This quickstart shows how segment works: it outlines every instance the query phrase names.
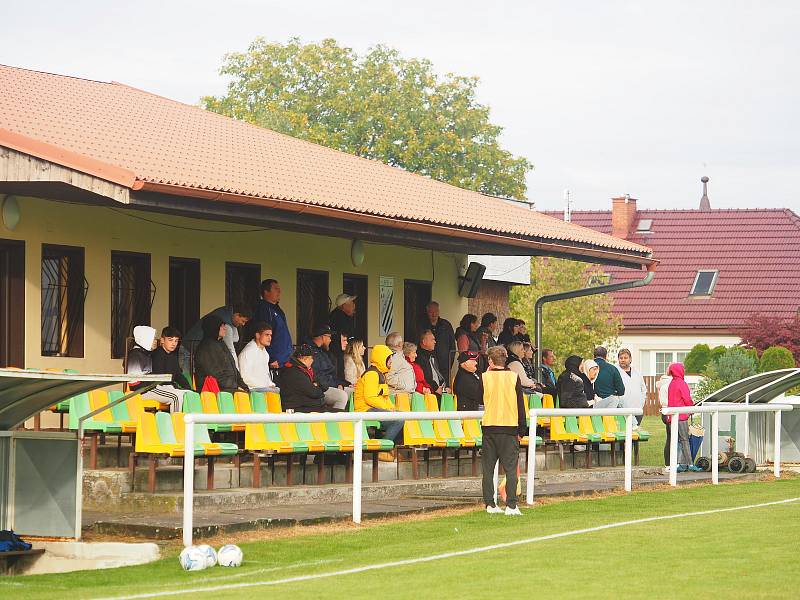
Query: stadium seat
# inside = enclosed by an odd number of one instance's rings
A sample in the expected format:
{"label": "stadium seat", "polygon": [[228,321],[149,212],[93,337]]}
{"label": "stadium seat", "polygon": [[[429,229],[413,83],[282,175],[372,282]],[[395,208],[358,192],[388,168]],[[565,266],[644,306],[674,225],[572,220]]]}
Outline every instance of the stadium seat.
{"label": "stadium seat", "polygon": [[[460,447],[459,440],[451,437],[443,437],[436,434],[432,420],[417,420],[422,437],[427,440],[426,444],[441,448],[451,447],[452,448]],[[414,393],[411,399],[411,412],[423,412],[427,411],[427,402],[424,396],[418,393]],[[433,398],[435,402],[435,396]]]}
{"label": "stadium seat", "polygon": [[[231,443],[213,443],[210,438],[208,429],[206,425],[201,423],[194,423],[194,444],[196,456],[229,456],[236,455],[239,450],[238,445]],[[170,414],[175,438],[178,444],[184,444],[184,413],[180,412]],[[157,417],[160,415],[168,413],[158,413]]]}
{"label": "stadium seat", "polygon": [[268,412],[267,407],[265,395],[263,392],[250,392],[250,400],[253,413],[260,413],[264,414]]}
{"label": "stadium seat", "polygon": [[279,394],[275,392],[266,392],[265,395],[266,400],[267,412],[272,413],[279,413],[283,412],[282,407],[281,399]]}
{"label": "stadium seat", "polygon": [[[202,392],[199,394],[196,392],[189,391],[184,394],[183,401],[183,412],[190,413],[219,414],[216,394],[212,392]],[[217,432],[230,432],[232,429],[230,424],[208,424],[208,428],[212,431]]]}
{"label": "stadium seat", "polygon": [[[634,430],[636,437],[637,441],[648,441],[651,433],[640,428]],[[625,428],[625,417],[620,415],[619,415],[614,418],[616,418],[617,424],[619,429],[624,432]],[[634,428],[636,425],[635,417],[630,417],[634,419],[633,423]]]}
{"label": "stadium seat", "polygon": [[[310,434],[310,427],[308,431],[309,435],[304,439],[299,435],[300,424],[294,423],[280,423],[279,428],[283,439],[290,442],[300,442],[306,445],[309,453],[325,452],[325,446],[323,442],[314,439]],[[302,431],[306,431],[304,427]]]}
{"label": "stadium seat", "polygon": [[[219,410],[220,414],[238,414],[237,408],[232,393],[221,391],[217,396]],[[245,428],[244,424],[231,424],[231,431],[236,432],[243,432]],[[246,397],[247,397],[247,394],[242,394]]]}
{"label": "stadium seat", "polygon": [[[529,408],[544,408],[543,403],[543,398],[541,394],[536,393],[529,396]],[[542,427],[550,427],[550,417],[538,417],[537,420],[537,426]]]}
{"label": "stadium seat", "polygon": [[254,412],[252,408],[251,399],[251,395],[246,392],[238,391],[233,394],[236,413],[241,414],[250,414]]}
{"label": "stadium seat", "polygon": [[[615,416],[603,416],[603,422],[606,431],[615,435],[619,441],[625,441],[625,426],[624,419],[621,425]],[[639,438],[637,431],[633,429],[632,436],[632,440],[637,442]]]}
{"label": "stadium seat", "polygon": [[283,437],[277,423],[247,423],[245,430],[245,450],[252,452],[264,452],[284,454],[291,453],[304,453],[308,452],[308,446],[304,443],[286,441]]}

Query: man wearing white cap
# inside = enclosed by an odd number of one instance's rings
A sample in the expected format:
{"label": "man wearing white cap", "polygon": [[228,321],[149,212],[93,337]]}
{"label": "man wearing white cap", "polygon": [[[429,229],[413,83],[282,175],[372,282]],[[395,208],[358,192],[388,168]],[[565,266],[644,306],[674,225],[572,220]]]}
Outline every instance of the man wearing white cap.
{"label": "man wearing white cap", "polygon": [[355,301],[358,297],[343,293],[337,296],[335,300],[335,307],[331,312],[329,316],[329,325],[333,334],[333,339],[338,341],[337,334],[345,336],[349,339],[355,337],[355,321],[354,317],[356,310],[356,306]]}

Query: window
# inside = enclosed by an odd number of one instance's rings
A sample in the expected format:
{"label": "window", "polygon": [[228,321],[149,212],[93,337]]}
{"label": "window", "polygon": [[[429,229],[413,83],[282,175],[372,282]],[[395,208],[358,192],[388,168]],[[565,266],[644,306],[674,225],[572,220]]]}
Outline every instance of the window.
{"label": "window", "polygon": [[677,352],[676,355],[676,361],[674,362],[684,363],[687,355],[688,355],[688,351],[683,351],[681,352]]}
{"label": "window", "polygon": [[41,355],[46,356],[84,357],[84,306],[88,288],[84,273],[84,249],[79,247],[43,245],[41,264]]}
{"label": "window", "polygon": [[328,294],[328,272],[312,270],[306,270],[298,269],[297,274],[296,334],[296,344],[302,343],[311,333],[312,328],[319,324],[327,323],[330,309],[330,302]]}
{"label": "window", "polygon": [[669,366],[671,364],[675,362],[683,363],[689,351],[655,351],[655,374],[658,376],[664,374]]}
{"label": "window", "polygon": [[702,270],[697,272],[690,295],[707,296],[712,294],[716,281],[719,272],[715,270]]}
{"label": "window", "polygon": [[133,327],[139,325],[150,325],[151,311],[156,289],[151,279],[151,266],[150,255],[146,254],[112,251],[111,266],[111,354],[112,358],[125,358],[127,349],[127,340],[132,334]]}
{"label": "window", "polygon": [[404,340],[418,343],[419,331],[416,331],[426,315],[426,305],[432,300],[432,283],[428,281],[408,280],[404,280]]}
{"label": "window", "polygon": [[23,241],[0,239],[0,367],[14,367],[23,368],[25,360],[25,246]]}
{"label": "window", "polygon": [[636,233],[647,233],[651,232],[652,228],[653,219],[640,219],[637,226]]}
{"label": "window", "polygon": [[252,311],[260,295],[261,265],[248,263],[226,262],[225,302],[228,307],[242,306]]}
{"label": "window", "polygon": [[355,332],[355,336],[367,343],[368,327],[368,278],[364,275],[358,275],[344,274],[343,279],[343,293],[356,296],[356,312],[354,318]]}
{"label": "window", "polygon": [[200,263],[199,259],[170,257],[169,262],[169,325],[178,328],[184,336],[188,331],[200,318]]}

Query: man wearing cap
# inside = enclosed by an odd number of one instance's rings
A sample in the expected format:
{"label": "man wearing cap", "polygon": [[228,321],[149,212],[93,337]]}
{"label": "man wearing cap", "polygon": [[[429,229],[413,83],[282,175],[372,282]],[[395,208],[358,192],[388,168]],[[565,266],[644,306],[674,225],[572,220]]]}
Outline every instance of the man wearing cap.
{"label": "man wearing cap", "polygon": [[457,410],[462,411],[475,411],[481,409],[483,402],[483,394],[480,373],[478,369],[478,362],[479,354],[476,352],[467,351],[459,353],[458,360],[459,367],[455,376],[453,390],[456,395],[457,401]]}
{"label": "man wearing cap", "polygon": [[338,410],[329,406],[325,401],[323,391],[316,381],[313,366],[313,357],[315,350],[308,344],[301,344],[281,369],[280,374],[281,387],[280,395],[283,410],[292,410],[296,412],[338,412]]}
{"label": "man wearing cap", "polygon": [[324,394],[325,404],[337,409],[343,409],[347,406],[349,395],[353,388],[347,388],[348,382],[338,377],[336,363],[331,355],[330,348],[332,333],[328,325],[323,324],[313,327],[311,339],[307,342],[313,353],[312,367],[315,375],[315,379]]}
{"label": "man wearing cap", "polygon": [[335,307],[329,315],[328,323],[333,334],[345,335],[348,339],[355,337],[355,318],[356,306],[355,301],[358,297],[343,293],[337,296],[335,300]]}

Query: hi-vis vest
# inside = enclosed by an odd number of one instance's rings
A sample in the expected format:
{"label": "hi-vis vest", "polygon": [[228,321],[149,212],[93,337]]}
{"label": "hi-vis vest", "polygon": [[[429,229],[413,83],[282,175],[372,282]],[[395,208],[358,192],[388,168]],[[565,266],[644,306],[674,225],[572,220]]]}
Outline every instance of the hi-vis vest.
{"label": "hi-vis vest", "polygon": [[484,416],[482,420],[482,426],[506,426],[517,427],[519,422],[516,389],[517,374],[512,371],[489,370],[482,374],[484,410]]}

